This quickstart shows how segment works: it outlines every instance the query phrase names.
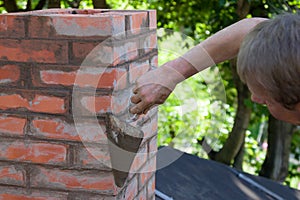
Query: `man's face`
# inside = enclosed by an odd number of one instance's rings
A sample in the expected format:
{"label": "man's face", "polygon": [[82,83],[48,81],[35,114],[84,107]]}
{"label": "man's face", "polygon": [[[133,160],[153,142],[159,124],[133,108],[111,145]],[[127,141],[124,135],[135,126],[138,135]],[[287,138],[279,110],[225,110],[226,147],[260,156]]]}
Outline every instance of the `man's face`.
{"label": "man's face", "polygon": [[[255,81],[249,81],[247,84],[249,89],[251,93],[251,100],[256,103],[261,104],[263,104],[267,106],[271,114],[276,118],[282,121],[288,122],[293,124],[300,125],[300,110],[295,108],[294,110],[290,110],[284,107],[279,103],[270,97],[268,93],[261,87],[256,83],[253,82]],[[300,101],[298,104],[300,105]]]}

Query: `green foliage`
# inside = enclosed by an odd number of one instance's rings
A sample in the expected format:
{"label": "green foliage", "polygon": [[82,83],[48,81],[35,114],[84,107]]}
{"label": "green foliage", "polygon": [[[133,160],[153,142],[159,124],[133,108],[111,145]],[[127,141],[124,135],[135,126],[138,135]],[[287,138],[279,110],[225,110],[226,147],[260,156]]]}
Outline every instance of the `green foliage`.
{"label": "green foliage", "polygon": [[261,167],[265,158],[266,154],[267,143],[264,141],[263,140],[261,144],[256,138],[256,137],[251,136],[251,132],[249,131],[247,131],[245,141],[245,154],[244,159],[245,165],[244,170],[249,173],[254,174],[258,174]]}
{"label": "green foliage", "polygon": [[[167,100],[164,105],[160,106],[159,113],[159,130],[158,137],[159,145],[172,145],[181,150],[205,157],[206,155],[197,141],[205,137],[214,148],[214,150],[218,150],[222,146],[222,142],[227,138],[228,131],[232,125],[234,113],[228,105],[223,103],[226,101],[222,80],[216,67],[212,67],[192,77],[178,85],[174,91]],[[173,32],[163,29],[158,29],[158,39],[159,65],[160,65],[181,55],[194,45],[195,41],[189,37],[177,32]]]}
{"label": "green foliage", "polygon": [[292,140],[291,149],[291,153],[290,158],[291,156],[289,167],[289,173],[287,178],[285,182],[288,185],[292,187],[297,188],[299,189],[300,183],[300,146],[299,148],[300,140],[300,129],[298,129],[294,134]]}

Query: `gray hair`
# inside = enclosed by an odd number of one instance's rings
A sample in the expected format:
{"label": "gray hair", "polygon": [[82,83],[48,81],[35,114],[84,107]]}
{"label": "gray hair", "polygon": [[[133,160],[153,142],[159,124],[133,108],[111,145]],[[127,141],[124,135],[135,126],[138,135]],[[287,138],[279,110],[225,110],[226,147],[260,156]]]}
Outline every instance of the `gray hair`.
{"label": "gray hair", "polygon": [[300,14],[282,14],[272,19],[264,21],[257,25],[244,39],[239,51],[237,63],[237,71],[242,81],[246,83],[251,80],[256,82],[267,91],[272,98],[283,105],[285,108],[292,109],[300,100]]}

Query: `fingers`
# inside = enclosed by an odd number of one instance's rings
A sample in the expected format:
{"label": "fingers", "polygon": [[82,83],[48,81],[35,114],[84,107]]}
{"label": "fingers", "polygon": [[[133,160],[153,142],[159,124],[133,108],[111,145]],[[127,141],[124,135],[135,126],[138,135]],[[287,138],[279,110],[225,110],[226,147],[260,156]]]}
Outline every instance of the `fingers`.
{"label": "fingers", "polygon": [[133,95],[130,99],[131,102],[135,104],[139,103],[141,100],[141,98],[137,95]]}
{"label": "fingers", "polygon": [[148,107],[150,106],[146,104],[141,101],[140,103],[136,104],[130,108],[130,112],[133,114],[138,114],[138,115],[142,114],[146,114],[150,107]]}
{"label": "fingers", "polygon": [[[145,101],[141,101],[138,97],[134,97],[134,98],[139,99],[137,103],[130,108],[130,112],[133,114],[138,114],[138,115],[142,114],[146,114],[154,105],[153,101],[152,103],[150,103]],[[133,101],[132,103],[134,103]]]}
{"label": "fingers", "polygon": [[133,93],[136,94],[138,93],[139,86],[138,88],[137,84],[133,89]]}

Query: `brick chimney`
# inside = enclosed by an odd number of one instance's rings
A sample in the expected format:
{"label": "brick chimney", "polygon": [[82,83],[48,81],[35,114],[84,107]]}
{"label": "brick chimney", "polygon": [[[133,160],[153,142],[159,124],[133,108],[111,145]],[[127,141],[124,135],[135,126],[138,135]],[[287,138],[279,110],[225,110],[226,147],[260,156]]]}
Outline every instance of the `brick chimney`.
{"label": "brick chimney", "polygon": [[61,200],[73,200],[154,199],[155,180],[157,117],[157,110],[153,110],[146,115],[140,116],[137,121],[131,122],[128,110],[130,93],[136,79],[144,73],[157,66],[156,31],[156,12],[152,10],[138,10],[132,11],[110,10],[49,9],[39,11],[4,14],[0,15],[0,174],[0,199]]}

